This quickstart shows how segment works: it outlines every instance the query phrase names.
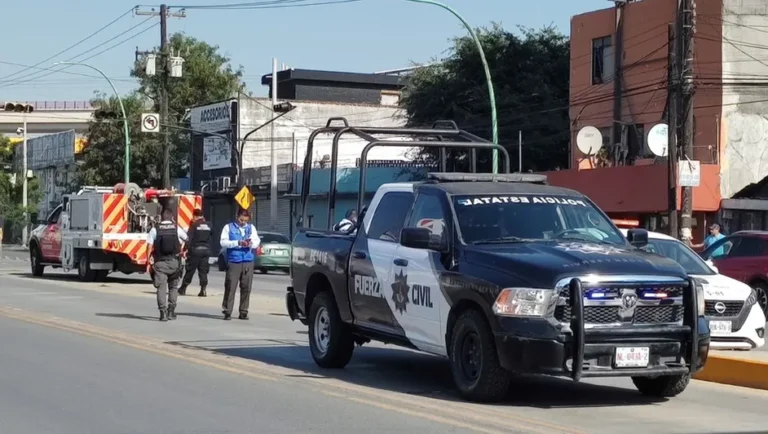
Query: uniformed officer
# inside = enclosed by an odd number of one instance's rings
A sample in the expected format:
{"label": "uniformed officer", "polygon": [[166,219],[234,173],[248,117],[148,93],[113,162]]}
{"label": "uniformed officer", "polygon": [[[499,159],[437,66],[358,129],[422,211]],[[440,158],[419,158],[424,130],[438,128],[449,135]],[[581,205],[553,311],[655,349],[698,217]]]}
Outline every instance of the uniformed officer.
{"label": "uniformed officer", "polygon": [[226,248],[227,256],[227,268],[225,280],[225,290],[222,306],[225,321],[230,320],[234,305],[235,295],[239,284],[240,292],[239,319],[248,320],[249,301],[254,271],[254,250],[259,246],[260,242],[256,229],[250,222],[250,214],[248,210],[242,209],[238,212],[236,221],[224,226],[220,236],[220,245]]}
{"label": "uniformed officer", "polygon": [[207,297],[206,290],[208,282],[210,248],[211,228],[207,221],[204,219],[202,210],[196,209],[193,213],[193,222],[190,226],[187,236],[187,259],[184,277],[178,294],[185,295],[187,287],[191,284],[193,278],[196,270],[198,272],[200,287],[199,297]]}
{"label": "uniformed officer", "polygon": [[154,285],[157,290],[157,303],[160,314],[160,321],[176,320],[177,293],[181,277],[182,268],[181,263],[181,244],[187,239],[186,234],[173,220],[174,213],[168,209],[164,209],[161,216],[162,220],[156,227],[151,229],[148,235],[148,242],[151,247],[151,254],[153,259]]}

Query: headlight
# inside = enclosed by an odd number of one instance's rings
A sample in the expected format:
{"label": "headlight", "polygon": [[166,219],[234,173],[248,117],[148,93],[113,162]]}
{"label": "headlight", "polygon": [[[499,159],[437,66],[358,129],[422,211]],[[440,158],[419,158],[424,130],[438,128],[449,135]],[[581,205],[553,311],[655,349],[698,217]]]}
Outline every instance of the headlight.
{"label": "headlight", "polygon": [[752,289],[750,294],[746,301],[745,300],[746,307],[750,307],[755,304],[757,303],[757,295],[756,290]]}
{"label": "headlight", "polygon": [[505,288],[501,292],[493,305],[493,312],[497,315],[501,316],[520,317],[532,317],[536,316],[541,317],[545,316],[550,305],[556,297],[553,290],[526,288]]}
{"label": "headlight", "polygon": [[698,316],[705,316],[706,307],[705,296],[703,286],[698,281],[694,281],[695,288],[696,292],[697,304]]}

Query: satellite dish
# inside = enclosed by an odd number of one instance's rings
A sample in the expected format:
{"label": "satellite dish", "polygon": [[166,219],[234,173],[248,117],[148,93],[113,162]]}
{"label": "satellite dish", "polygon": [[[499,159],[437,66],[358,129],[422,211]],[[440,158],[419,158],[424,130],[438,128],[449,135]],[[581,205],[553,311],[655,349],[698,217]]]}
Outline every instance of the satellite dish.
{"label": "satellite dish", "polygon": [[649,150],[657,157],[666,157],[668,154],[668,124],[661,123],[652,127],[648,133],[647,142]]}
{"label": "satellite dish", "polygon": [[603,137],[600,131],[595,126],[587,126],[578,131],[576,142],[578,148],[585,156],[590,156],[595,155],[599,152],[603,145]]}

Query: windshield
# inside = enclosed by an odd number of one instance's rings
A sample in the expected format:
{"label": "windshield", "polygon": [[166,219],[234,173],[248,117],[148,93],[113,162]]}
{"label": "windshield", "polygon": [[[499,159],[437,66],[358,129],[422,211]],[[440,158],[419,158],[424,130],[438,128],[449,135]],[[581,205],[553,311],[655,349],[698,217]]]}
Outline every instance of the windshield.
{"label": "windshield", "polygon": [[286,237],[282,235],[278,234],[259,234],[260,239],[262,244],[271,243],[286,244],[290,244],[290,240]]}
{"label": "windshield", "polygon": [[688,275],[712,275],[716,274],[698,255],[679,241],[673,240],[649,239],[649,244],[642,249],[667,257],[675,261],[682,266]]}
{"label": "windshield", "polygon": [[462,195],[453,197],[455,211],[462,238],[467,243],[525,240],[576,240],[590,242],[600,242],[626,246],[626,240],[610,221],[595,207],[582,197],[561,195],[555,196],[527,195],[503,196],[477,195]]}

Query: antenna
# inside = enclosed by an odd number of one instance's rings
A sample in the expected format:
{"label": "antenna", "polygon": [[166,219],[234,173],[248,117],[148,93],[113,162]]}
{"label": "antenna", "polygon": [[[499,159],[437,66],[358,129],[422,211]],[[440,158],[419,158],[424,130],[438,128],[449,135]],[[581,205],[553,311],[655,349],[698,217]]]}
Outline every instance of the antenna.
{"label": "antenna", "polygon": [[668,125],[664,123],[660,123],[653,126],[648,133],[647,142],[649,150],[657,157],[667,157],[668,153]]}
{"label": "antenna", "polygon": [[595,126],[587,126],[578,131],[576,140],[578,149],[586,156],[592,156],[597,154],[603,146],[603,137],[600,131]]}

